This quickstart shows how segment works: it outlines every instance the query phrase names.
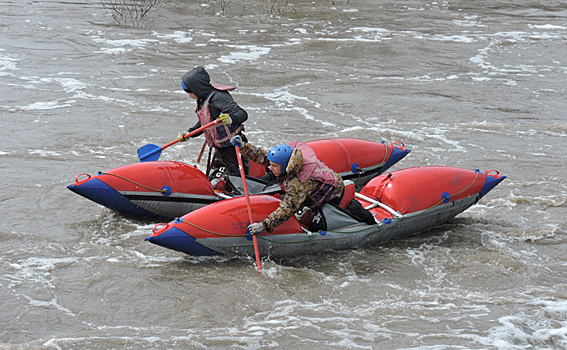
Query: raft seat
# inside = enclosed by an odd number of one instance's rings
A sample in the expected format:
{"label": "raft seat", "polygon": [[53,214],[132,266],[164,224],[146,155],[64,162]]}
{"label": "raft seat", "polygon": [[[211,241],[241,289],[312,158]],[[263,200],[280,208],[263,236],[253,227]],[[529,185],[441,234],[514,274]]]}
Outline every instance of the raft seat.
{"label": "raft seat", "polygon": [[344,188],[344,193],[339,205],[342,209],[346,209],[349,203],[352,199],[355,199],[355,183],[352,181],[348,180],[344,180],[345,190]]}
{"label": "raft seat", "polygon": [[[341,208],[346,210],[351,200],[355,198],[355,182],[348,180],[344,180],[345,190],[340,202],[338,206]],[[305,213],[299,216],[300,222],[304,227],[309,227],[311,222],[312,211],[306,207]]]}

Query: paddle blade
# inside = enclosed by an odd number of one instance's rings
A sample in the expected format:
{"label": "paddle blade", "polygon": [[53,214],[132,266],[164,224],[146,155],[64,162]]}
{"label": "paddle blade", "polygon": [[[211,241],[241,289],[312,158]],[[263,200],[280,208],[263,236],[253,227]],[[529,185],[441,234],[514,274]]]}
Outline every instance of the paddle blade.
{"label": "paddle blade", "polygon": [[148,144],[146,145],[141,147],[137,150],[138,156],[141,162],[152,161],[157,161],[159,158],[162,150],[159,146],[152,144]]}

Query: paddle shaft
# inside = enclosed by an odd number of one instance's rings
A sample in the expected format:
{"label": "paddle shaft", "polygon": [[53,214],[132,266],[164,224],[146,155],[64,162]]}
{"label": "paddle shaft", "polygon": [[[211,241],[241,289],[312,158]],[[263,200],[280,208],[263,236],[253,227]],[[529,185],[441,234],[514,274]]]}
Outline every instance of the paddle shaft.
{"label": "paddle shaft", "polygon": [[[184,139],[186,139],[210,127],[221,122],[219,119],[217,119],[204,125],[184,135]],[[175,140],[161,147],[161,150],[171,146],[176,143],[180,141],[179,140]]]}
{"label": "paddle shaft", "polygon": [[[235,151],[239,166],[240,175],[242,179],[243,183],[243,187],[246,199],[247,206],[250,224],[253,224],[253,220],[251,204],[248,190],[245,175],[243,164],[241,157],[240,148],[237,146],[235,146]],[[261,273],[261,264],[260,260],[258,244],[256,235],[252,235],[253,242],[255,254],[257,269],[258,272]]]}
{"label": "paddle shaft", "polygon": [[[176,139],[161,147],[155,146],[156,148],[149,152],[144,154],[142,154],[139,156],[142,161],[145,159],[150,157],[173,145],[178,142],[180,141]],[[221,123],[221,120],[217,119],[188,133],[184,135],[184,139],[186,139],[206,129],[215,125]],[[155,145],[148,145],[144,147],[152,146],[153,147]]]}

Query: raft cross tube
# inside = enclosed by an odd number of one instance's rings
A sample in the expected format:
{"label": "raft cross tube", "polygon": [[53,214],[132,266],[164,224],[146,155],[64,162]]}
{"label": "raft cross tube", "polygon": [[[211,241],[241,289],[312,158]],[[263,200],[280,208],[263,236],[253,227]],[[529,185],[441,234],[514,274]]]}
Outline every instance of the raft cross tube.
{"label": "raft cross tube", "polygon": [[220,192],[216,191],[215,190],[215,195],[220,198],[223,199],[230,199],[235,197],[231,196],[230,196]]}
{"label": "raft cross tube", "polygon": [[378,201],[366,196],[356,192],[355,197],[359,198],[367,202],[372,203],[372,204],[364,209],[368,209],[367,210],[378,206],[379,207],[387,211],[395,217],[399,218],[403,216],[402,215],[386,205]]}

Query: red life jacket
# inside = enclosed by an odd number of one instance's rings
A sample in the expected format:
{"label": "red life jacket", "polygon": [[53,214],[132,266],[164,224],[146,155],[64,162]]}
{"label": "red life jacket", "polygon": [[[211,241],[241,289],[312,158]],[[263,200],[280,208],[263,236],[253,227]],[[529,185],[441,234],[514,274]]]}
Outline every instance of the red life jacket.
{"label": "red life jacket", "polygon": [[[210,128],[203,130],[208,146],[213,147],[219,147],[223,143],[225,143],[238,134],[245,127],[242,125],[231,127],[223,124],[213,129]],[[216,91],[213,91],[204,102],[201,108],[196,110],[196,113],[201,125],[205,125],[211,122],[212,120],[209,107],[209,101]],[[229,91],[236,89],[234,86],[220,85],[213,85],[214,88],[218,90]],[[221,138],[220,134],[227,135]]]}
{"label": "red life jacket", "polygon": [[303,159],[303,163],[300,169],[297,173],[297,176],[300,182],[304,182],[311,178],[323,183],[328,184],[334,187],[338,184],[338,180],[334,172],[325,164],[318,159],[314,151],[307,145],[301,142],[290,142],[289,145],[295,149],[299,149],[302,153]]}
{"label": "red life jacket", "polygon": [[[338,179],[334,171],[327,167],[324,163],[317,159],[315,152],[308,146],[301,142],[293,142],[288,145],[301,151],[303,158],[302,166],[296,174],[297,177],[300,182],[304,182],[311,178],[321,183],[321,186],[317,187],[314,191],[307,196],[306,201],[302,204],[307,205],[312,209],[319,207],[330,199],[331,196],[338,183]],[[285,192],[285,187],[282,183],[281,187]],[[294,155],[292,152],[292,158]]]}

